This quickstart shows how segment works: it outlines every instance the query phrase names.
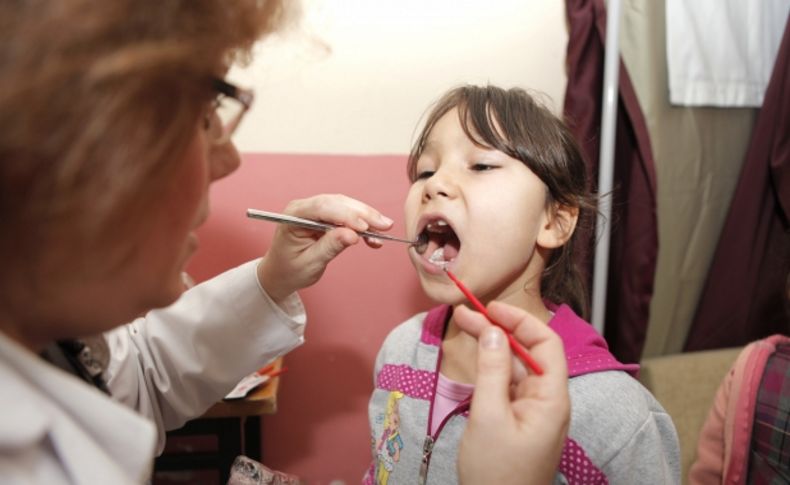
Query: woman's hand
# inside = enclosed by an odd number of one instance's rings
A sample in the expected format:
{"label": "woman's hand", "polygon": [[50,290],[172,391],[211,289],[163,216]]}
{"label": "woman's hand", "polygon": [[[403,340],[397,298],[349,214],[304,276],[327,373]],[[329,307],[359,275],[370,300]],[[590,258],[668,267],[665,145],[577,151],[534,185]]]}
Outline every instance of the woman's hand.
{"label": "woman's hand", "polygon": [[495,320],[508,328],[544,370],[544,375],[523,374],[512,383],[514,373],[512,356],[505,333],[490,323],[484,316],[463,306],[457,308],[454,317],[460,328],[478,338],[478,360],[477,377],[468,423],[460,445],[458,469],[461,483],[534,484],[551,483],[555,475],[569,426],[570,412],[566,358],[561,340],[548,326],[523,310],[498,302],[492,302],[488,307],[489,314]]}
{"label": "woman's hand", "polygon": [[[345,226],[323,233],[283,224],[278,225],[270,248],[258,267],[258,277],[262,286],[273,300],[277,302],[296,291],[316,283],[322,275],[328,263],[348,247],[357,243],[361,238],[354,230],[368,230],[383,231],[390,228],[394,222],[371,207],[359,201],[343,195],[329,195],[325,194],[290,202],[283,212],[289,215]],[[369,239],[365,242],[372,247],[381,247],[380,241]]]}

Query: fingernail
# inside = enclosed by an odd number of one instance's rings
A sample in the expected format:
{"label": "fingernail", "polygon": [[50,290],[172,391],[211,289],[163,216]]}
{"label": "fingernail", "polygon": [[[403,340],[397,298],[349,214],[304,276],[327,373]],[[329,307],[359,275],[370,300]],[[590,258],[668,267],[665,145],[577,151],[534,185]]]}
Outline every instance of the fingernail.
{"label": "fingernail", "polygon": [[393,220],[381,214],[379,218],[382,223],[389,225],[393,224],[394,222]]}
{"label": "fingernail", "polygon": [[497,349],[502,347],[504,342],[504,338],[502,332],[497,330],[496,328],[486,328],[481,338],[481,344],[483,348],[490,349]]}

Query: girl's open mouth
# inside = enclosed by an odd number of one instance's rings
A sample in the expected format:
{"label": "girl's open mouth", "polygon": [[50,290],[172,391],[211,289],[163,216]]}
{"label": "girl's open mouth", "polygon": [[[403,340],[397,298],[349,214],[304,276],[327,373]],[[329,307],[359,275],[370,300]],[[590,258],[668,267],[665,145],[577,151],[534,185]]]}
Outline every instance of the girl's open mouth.
{"label": "girl's open mouth", "polygon": [[461,242],[451,225],[445,219],[439,218],[434,218],[427,221],[419,235],[419,240],[424,243],[416,246],[415,250],[431,263],[438,266],[443,267],[454,261],[458,255],[460,250]]}

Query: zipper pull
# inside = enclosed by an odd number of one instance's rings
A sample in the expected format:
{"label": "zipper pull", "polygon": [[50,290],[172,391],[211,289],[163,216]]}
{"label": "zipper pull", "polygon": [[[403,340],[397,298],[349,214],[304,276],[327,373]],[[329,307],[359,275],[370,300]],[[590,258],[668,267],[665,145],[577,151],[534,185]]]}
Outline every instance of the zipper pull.
{"label": "zipper pull", "polygon": [[423,455],[421,463],[418,485],[425,485],[427,481],[428,468],[434,443],[435,442],[432,436],[428,435],[425,439],[423,446]]}

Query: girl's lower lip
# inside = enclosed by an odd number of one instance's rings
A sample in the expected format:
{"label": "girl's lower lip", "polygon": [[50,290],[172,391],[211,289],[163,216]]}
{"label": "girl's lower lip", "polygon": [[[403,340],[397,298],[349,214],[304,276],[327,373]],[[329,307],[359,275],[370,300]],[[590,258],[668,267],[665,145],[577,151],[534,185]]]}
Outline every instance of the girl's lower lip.
{"label": "girl's lower lip", "polygon": [[[415,250],[419,263],[424,271],[429,274],[434,275],[444,274],[442,266],[435,264],[431,262],[426,258],[421,255],[417,254]],[[456,259],[446,264],[447,269],[452,269],[456,262]]]}

